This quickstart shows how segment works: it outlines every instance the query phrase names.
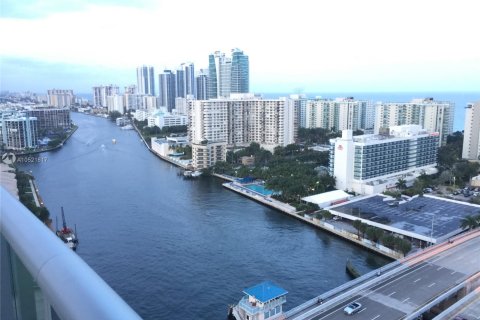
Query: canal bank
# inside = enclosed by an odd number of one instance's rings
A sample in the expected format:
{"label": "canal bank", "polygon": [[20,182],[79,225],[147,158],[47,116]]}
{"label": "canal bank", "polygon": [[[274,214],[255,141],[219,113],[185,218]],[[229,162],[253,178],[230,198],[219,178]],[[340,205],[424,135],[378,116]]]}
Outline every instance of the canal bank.
{"label": "canal bank", "polygon": [[[368,240],[359,238],[356,234],[330,223],[309,216],[297,211],[295,207],[275,199],[269,196],[266,196],[244,187],[240,184],[235,182],[236,177],[229,176],[215,173],[212,173],[212,176],[228,181],[227,183],[223,183],[222,186],[230,190],[250,199],[288,215],[294,218],[324,231],[328,232],[345,240],[352,242],[356,245],[391,259],[400,259],[404,257],[403,254]],[[161,159],[184,169],[188,168],[174,159],[163,156],[154,151],[145,140],[138,128],[134,124],[133,126],[148,150]]]}
{"label": "canal bank", "polygon": [[268,196],[263,195],[248,189],[237,183],[233,182],[229,182],[221,184],[226,188],[262,204],[273,208],[296,219],[322,230],[328,232],[364,248],[392,259],[400,259],[404,257],[401,253],[395,251],[381,245],[368,240],[359,238],[358,235],[351,232],[337,225],[328,222],[303,213],[296,210],[296,208]]}
{"label": "canal bank", "polygon": [[[22,164],[22,170],[33,173],[47,208],[64,207],[70,224],[77,224],[82,241],[78,254],[88,264],[144,319],[224,319],[227,311],[226,306],[240,298],[242,289],[268,279],[280,285],[290,292],[285,306],[287,310],[350,280],[345,270],[346,259],[350,259],[360,273],[365,274],[391,261],[315,228],[305,228],[304,223],[238,195],[221,186],[217,178],[209,177],[187,181],[178,175],[178,167],[151,156],[136,133],[126,130],[121,130],[107,119],[77,114],[71,116],[80,127],[61,151],[47,153],[48,162]],[[113,136],[117,142],[112,144]]]}

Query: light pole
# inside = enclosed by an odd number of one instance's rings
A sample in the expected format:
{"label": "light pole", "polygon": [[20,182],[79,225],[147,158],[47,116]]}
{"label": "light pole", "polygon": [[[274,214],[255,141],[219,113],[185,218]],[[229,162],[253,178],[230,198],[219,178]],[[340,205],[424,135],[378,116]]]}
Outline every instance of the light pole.
{"label": "light pole", "polygon": [[433,245],[433,238],[434,222],[435,216],[433,213],[432,217],[431,232],[430,236],[431,240],[431,245]]}

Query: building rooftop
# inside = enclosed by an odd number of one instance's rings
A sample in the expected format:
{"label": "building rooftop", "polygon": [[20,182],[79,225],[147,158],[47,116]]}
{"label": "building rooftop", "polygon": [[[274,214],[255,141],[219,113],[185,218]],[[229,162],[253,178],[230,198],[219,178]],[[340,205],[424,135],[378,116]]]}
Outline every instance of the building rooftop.
{"label": "building rooftop", "polygon": [[243,292],[248,295],[253,297],[259,301],[263,303],[274,299],[287,294],[288,292],[282,288],[275,285],[269,281],[265,281],[261,283],[249,288],[245,289]]}
{"label": "building rooftop", "polygon": [[342,190],[336,190],[334,191],[326,192],[306,197],[302,198],[302,200],[308,202],[317,204],[332,203],[336,201],[343,200],[348,198],[352,196],[351,195]]}
{"label": "building rooftop", "polygon": [[444,239],[460,232],[460,220],[469,215],[476,215],[480,214],[480,206],[468,203],[463,203],[459,201],[440,198],[427,195],[421,197],[403,198],[395,204],[393,198],[380,195],[370,197],[340,205],[331,208],[330,210],[349,215],[354,219],[359,218],[382,224],[395,229],[403,233],[415,234],[426,238],[430,237],[432,230],[432,220],[433,222],[433,239]]}

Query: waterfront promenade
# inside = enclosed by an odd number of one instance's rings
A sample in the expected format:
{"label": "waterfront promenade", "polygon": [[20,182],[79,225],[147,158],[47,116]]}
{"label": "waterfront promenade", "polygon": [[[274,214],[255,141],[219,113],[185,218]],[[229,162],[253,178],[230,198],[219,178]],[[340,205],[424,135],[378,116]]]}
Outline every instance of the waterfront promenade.
{"label": "waterfront promenade", "polygon": [[[390,258],[397,259],[404,258],[402,254],[381,245],[375,243],[366,239],[361,239],[353,232],[352,228],[346,227],[344,223],[335,221],[327,222],[304,213],[297,211],[295,207],[259,193],[251,190],[234,181],[221,184],[226,188],[265,205],[273,208],[315,227],[333,234],[375,252]],[[216,174],[216,176],[224,179],[231,180],[231,178]]]}

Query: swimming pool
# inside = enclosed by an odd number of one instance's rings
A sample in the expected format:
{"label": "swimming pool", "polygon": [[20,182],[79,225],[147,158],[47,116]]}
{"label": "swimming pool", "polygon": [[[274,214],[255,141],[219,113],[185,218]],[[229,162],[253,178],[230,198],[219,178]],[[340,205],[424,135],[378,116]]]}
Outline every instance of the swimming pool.
{"label": "swimming pool", "polygon": [[262,185],[252,184],[248,185],[244,185],[244,187],[261,194],[265,196],[271,195],[275,193],[274,191],[267,189]]}

